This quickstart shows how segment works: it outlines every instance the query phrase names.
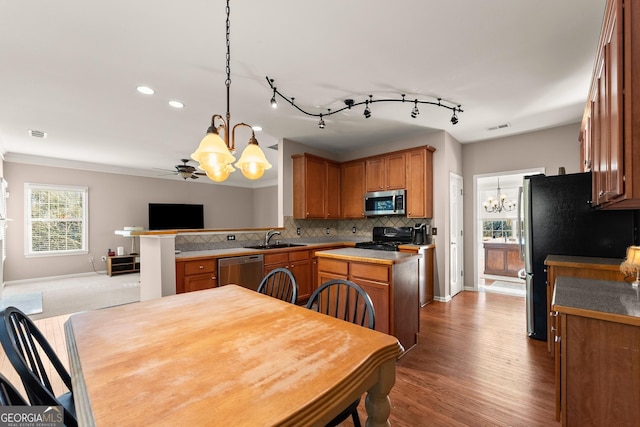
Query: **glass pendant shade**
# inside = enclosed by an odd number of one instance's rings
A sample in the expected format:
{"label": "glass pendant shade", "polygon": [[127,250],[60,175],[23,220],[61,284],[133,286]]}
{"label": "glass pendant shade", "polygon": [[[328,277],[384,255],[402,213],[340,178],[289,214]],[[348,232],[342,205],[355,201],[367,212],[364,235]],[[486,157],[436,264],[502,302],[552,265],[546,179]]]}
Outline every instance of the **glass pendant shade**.
{"label": "glass pendant shade", "polygon": [[221,168],[225,165],[233,163],[235,161],[235,157],[230,153],[226,144],[217,132],[209,132],[201,141],[196,151],[191,154],[191,158],[199,163],[200,168],[206,171],[215,169],[216,168]]}
{"label": "glass pendant shade", "polygon": [[265,170],[270,169],[272,166],[267,160],[264,154],[255,140],[256,139],[252,139],[244,150],[240,158],[235,166],[240,169],[245,177],[253,180],[261,178],[263,175]]}
{"label": "glass pendant shade", "polygon": [[231,164],[226,164],[222,166],[215,166],[208,169],[204,169],[208,178],[216,182],[222,182],[226,180],[235,169]]}

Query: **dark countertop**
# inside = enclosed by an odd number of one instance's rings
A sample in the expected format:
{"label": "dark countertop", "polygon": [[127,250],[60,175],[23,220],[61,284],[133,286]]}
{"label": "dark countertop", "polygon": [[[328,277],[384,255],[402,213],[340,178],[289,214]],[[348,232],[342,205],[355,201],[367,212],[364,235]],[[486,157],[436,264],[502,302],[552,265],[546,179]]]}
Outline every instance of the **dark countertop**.
{"label": "dark countertop", "polygon": [[552,305],[552,309],[561,313],[577,315],[640,326],[640,289],[634,289],[630,283],[624,282],[586,279],[561,276],[556,279]]}

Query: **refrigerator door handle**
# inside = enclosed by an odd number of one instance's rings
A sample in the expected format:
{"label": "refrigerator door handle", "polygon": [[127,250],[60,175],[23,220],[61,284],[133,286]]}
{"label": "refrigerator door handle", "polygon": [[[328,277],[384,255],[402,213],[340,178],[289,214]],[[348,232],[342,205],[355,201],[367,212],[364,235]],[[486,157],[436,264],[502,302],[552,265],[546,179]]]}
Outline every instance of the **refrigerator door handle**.
{"label": "refrigerator door handle", "polygon": [[523,187],[519,187],[518,194],[518,199],[517,222],[517,235],[519,250],[520,259],[523,260],[525,256],[524,251],[525,251],[524,244],[524,239],[522,227],[523,205]]}

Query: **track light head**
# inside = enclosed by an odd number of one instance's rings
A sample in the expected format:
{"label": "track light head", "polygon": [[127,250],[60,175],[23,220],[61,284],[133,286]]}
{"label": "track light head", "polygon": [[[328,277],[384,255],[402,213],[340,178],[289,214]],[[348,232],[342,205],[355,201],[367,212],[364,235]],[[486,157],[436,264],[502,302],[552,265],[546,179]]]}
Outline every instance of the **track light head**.
{"label": "track light head", "polygon": [[451,122],[454,126],[455,125],[458,123],[458,118],[457,118],[455,110],[454,110],[453,114],[451,118]]}
{"label": "track light head", "polygon": [[273,109],[276,109],[278,106],[276,99],[276,90],[274,87],[274,92],[272,97],[270,101],[270,104]]}
{"label": "track light head", "polygon": [[415,100],[414,103],[414,107],[411,112],[411,116],[412,118],[416,118],[419,114],[419,110],[417,106],[417,100]]}
{"label": "track light head", "polygon": [[320,119],[318,125],[320,129],[324,129],[325,127],[325,123],[323,119],[322,114],[320,114]]}
{"label": "track light head", "polygon": [[372,99],[372,95],[369,95],[370,100],[365,101],[365,106],[364,115],[367,119],[371,117],[371,111],[369,107],[369,104],[373,102]]}

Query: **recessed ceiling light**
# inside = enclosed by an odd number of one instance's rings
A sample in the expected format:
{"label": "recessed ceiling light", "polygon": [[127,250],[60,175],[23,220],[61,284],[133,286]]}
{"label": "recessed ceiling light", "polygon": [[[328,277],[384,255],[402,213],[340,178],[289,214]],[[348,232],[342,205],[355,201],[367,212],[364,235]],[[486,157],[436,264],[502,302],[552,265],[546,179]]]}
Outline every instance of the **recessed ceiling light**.
{"label": "recessed ceiling light", "polygon": [[138,86],[137,89],[139,92],[144,94],[151,95],[155,93],[155,90],[147,86]]}
{"label": "recessed ceiling light", "polygon": [[180,108],[184,108],[184,104],[183,103],[179,101],[172,100],[168,102],[171,107],[179,109]]}
{"label": "recessed ceiling light", "polygon": [[252,129],[255,131],[262,131],[262,127],[260,126],[252,126]]}

